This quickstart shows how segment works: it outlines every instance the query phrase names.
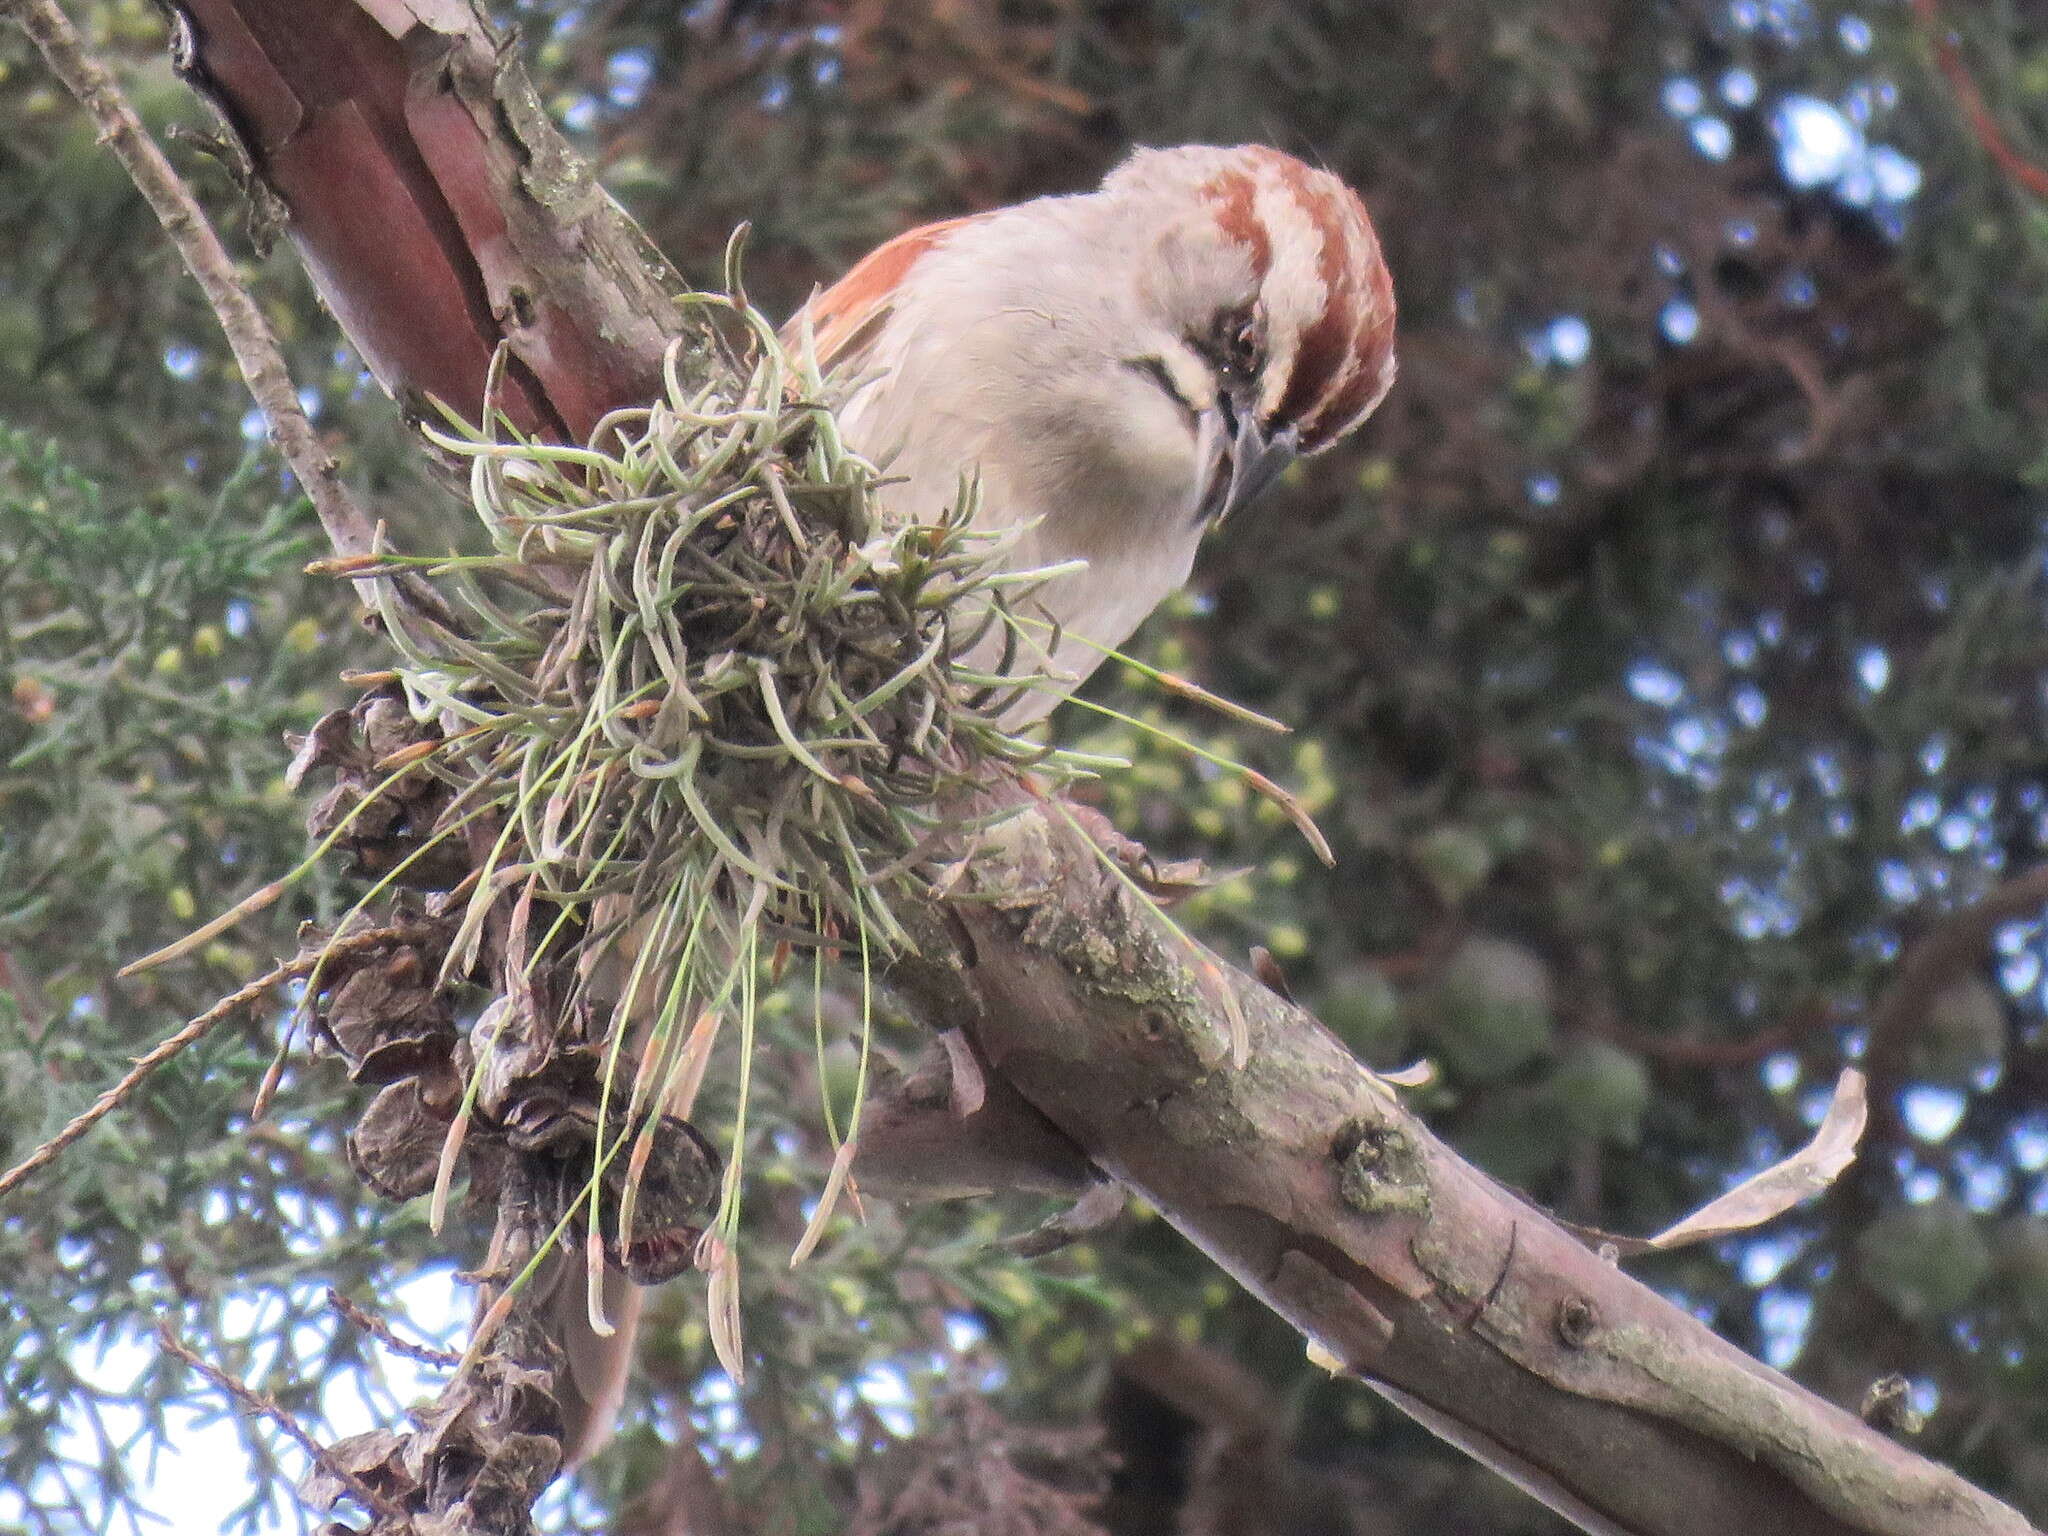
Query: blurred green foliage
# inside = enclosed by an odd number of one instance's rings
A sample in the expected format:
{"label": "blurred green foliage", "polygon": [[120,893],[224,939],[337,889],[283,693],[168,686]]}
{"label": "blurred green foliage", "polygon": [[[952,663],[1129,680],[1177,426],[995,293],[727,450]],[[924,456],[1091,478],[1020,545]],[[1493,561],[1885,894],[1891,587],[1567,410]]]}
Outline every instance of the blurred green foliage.
{"label": "blurred green foliage", "polygon": [[[1576,1221],[1654,1231],[1805,1138],[1846,1059],[1879,1072],[1869,1151],[1838,1191],[1753,1237],[1644,1262],[1640,1272],[1733,1338],[1853,1406],[1880,1375],[1903,1372],[1927,1418],[1918,1445],[2048,1519],[2048,1071],[2044,913],[2013,917],[1916,1006],[1878,1012],[1902,954],[2048,847],[2048,566],[2048,219],[1977,142],[1903,7],[1806,0],[1381,3],[1377,0],[707,0],[529,0],[511,8],[545,92],[628,205],[694,280],[712,281],[730,227],[751,218],[754,291],[782,309],[907,223],[1089,183],[1133,142],[1264,139],[1324,160],[1367,193],[1402,297],[1402,382],[1371,427],[1220,533],[1188,593],[1145,632],[1146,655],[1298,727],[1274,738],[1222,721],[1131,676],[1098,679],[1101,702],[1287,783],[1338,845],[1330,872],[1243,782],[1153,734],[1069,708],[1067,738],[1135,760],[1098,791],[1103,807],[1157,850],[1233,872],[1183,911],[1226,954],[1266,945],[1304,999],[1372,1063],[1438,1062],[1416,1100],[1466,1153]],[[113,968],[291,866],[302,846],[276,740],[331,701],[336,668],[377,662],[338,596],[295,575],[312,524],[268,457],[251,457],[227,354],[116,171],[12,34],[0,42],[0,1050],[8,1151],[26,1148],[345,891],[322,886],[163,979],[112,984]],[[1115,1530],[1173,1530],[1199,1482],[1200,1425],[1115,1364],[1145,1335],[1199,1343],[1258,1386],[1287,1475],[1409,1531],[1551,1531],[1549,1519],[1301,1358],[1299,1343],[1142,1211],[1098,1242],[1031,1267],[980,1246],[1045,1214],[1028,1200],[899,1213],[875,1203],[793,1276],[781,1262],[826,1166],[803,989],[777,1000],[752,1138],[747,1326],[762,1367],[737,1401],[711,1369],[694,1293],[665,1293],[632,1431],[551,1519],[597,1525],[656,1470],[661,1435],[687,1418],[760,1530],[839,1530],[871,1459],[961,1369],[1016,1414],[1101,1422],[1126,1467],[1105,1518]],[[1,1523],[45,1532],[103,1525],[135,1455],[206,1390],[155,1364],[110,1386],[88,1361],[158,1311],[317,1423],[366,1348],[318,1306],[324,1283],[379,1300],[449,1253],[412,1210],[376,1210],[342,1167],[333,1133],[354,1093],[322,1065],[296,1067],[264,1128],[243,1123],[275,1037],[259,1024],[222,1031],[0,1216],[0,1258],[19,1306],[0,1321]],[[404,438],[282,252],[248,263],[326,430],[373,505],[428,540],[447,510],[411,471]],[[1947,5],[1963,53],[2017,146],[2048,164],[2048,29],[2023,7]],[[146,5],[82,4],[156,125],[204,123],[166,74]],[[227,175],[188,141],[173,152],[218,209],[236,207]]]}

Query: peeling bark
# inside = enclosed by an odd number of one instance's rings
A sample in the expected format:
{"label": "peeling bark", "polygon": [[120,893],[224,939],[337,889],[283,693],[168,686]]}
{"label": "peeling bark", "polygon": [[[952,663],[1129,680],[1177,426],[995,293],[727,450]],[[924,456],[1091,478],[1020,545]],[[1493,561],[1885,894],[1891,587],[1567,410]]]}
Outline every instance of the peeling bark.
{"label": "peeling bark", "polygon": [[684,286],[549,121],[518,59],[466,0],[351,0],[251,3],[247,0],[180,0],[177,65],[232,129],[258,182],[281,202],[288,232],[325,300],[382,385],[411,411],[426,414],[435,398],[475,417],[492,354],[502,343],[512,354],[502,406],[522,430],[582,442],[608,410],[658,394],[662,353],[671,335],[668,295]]}
{"label": "peeling bark", "polygon": [[[935,1025],[966,1030],[996,1077],[1105,1171],[1132,1188],[1334,1361],[1588,1530],[1639,1536],[2021,1535],[2031,1528],[2011,1510],[1746,1357],[1450,1153],[1306,1013],[1158,926],[1070,829],[1033,810],[1007,824],[1000,849],[967,872],[974,900],[928,913],[926,951],[898,977]],[[671,275],[548,125],[523,74],[468,0],[184,0],[184,65],[237,134],[326,298],[387,389],[414,410],[430,395],[472,410],[495,348],[511,349],[505,408],[528,430],[581,439],[611,410],[651,396],[668,333]],[[1232,1014],[1249,1024],[1253,1056],[1241,1071],[1229,1065]]]}

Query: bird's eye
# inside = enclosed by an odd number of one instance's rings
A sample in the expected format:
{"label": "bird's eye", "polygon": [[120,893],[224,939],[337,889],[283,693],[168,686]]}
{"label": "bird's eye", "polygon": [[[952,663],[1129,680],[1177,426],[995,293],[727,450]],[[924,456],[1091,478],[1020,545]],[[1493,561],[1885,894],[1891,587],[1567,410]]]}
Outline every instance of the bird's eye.
{"label": "bird's eye", "polygon": [[1261,359],[1261,341],[1257,316],[1245,310],[1229,310],[1217,316],[1212,333],[1200,349],[1225,376],[1233,378],[1250,378],[1258,372]]}

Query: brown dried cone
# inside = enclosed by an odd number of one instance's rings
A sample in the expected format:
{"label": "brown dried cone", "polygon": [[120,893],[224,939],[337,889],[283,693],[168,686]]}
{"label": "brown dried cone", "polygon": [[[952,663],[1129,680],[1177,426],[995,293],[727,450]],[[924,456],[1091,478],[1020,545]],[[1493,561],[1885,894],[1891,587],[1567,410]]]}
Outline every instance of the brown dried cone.
{"label": "brown dried cone", "polygon": [[464,840],[449,836],[436,841],[431,834],[449,808],[453,791],[424,766],[403,768],[404,762],[441,744],[441,731],[414,720],[397,685],[385,682],[362,695],[350,710],[329,712],[306,736],[293,741],[294,755],[286,773],[286,784],[295,790],[314,769],[333,768],[336,781],[309,812],[308,829],[315,840],[333,839],[361,873],[420,891],[448,891],[462,880],[470,868]]}
{"label": "brown dried cone", "polygon": [[[561,1463],[562,1411],[555,1393],[562,1355],[532,1307],[514,1307],[494,1331],[489,1347],[465,1364],[432,1404],[413,1413],[414,1427],[403,1434],[383,1428],[346,1439],[331,1448],[331,1459],[405,1513],[395,1519],[381,1518],[371,1527],[383,1536],[429,1536],[459,1532],[523,1533],[531,1530],[531,1505],[557,1473]],[[350,1491],[329,1472],[317,1469],[302,1485],[302,1494],[312,1506],[328,1512]],[[532,1251],[516,1232],[501,1245],[503,1267],[514,1267]],[[507,1201],[507,1211],[527,1204],[518,1198]],[[330,1533],[352,1529],[336,1523]]]}
{"label": "brown dried cone", "polygon": [[[535,905],[508,897],[494,905],[467,971],[449,958],[460,937],[462,883],[488,826],[465,838],[445,837],[455,798],[423,759],[442,736],[412,718],[394,687],[382,683],[295,743],[292,782],[325,767],[337,780],[312,813],[314,836],[333,839],[361,871],[402,890],[374,922],[392,931],[391,942],[333,952],[309,984],[314,1047],[342,1059],[352,1080],[379,1088],[346,1140],[351,1165],[367,1186],[390,1199],[443,1198],[459,1154],[469,1173],[471,1198],[495,1203],[498,1229],[478,1311],[488,1336],[411,1432],[358,1436],[334,1448],[338,1462],[404,1510],[415,1530],[524,1530],[531,1501],[563,1465],[590,1450],[590,1426],[609,1424],[625,1382],[618,1352],[576,1346],[590,1339],[581,1205],[591,1185],[603,1096],[603,1022],[573,983],[573,959],[530,955]],[[597,1172],[605,1259],[599,1306],[630,1334],[640,1284],[660,1283],[687,1268],[723,1171],[717,1151],[684,1120],[663,1114],[635,1167],[632,1230],[619,1230],[628,1165],[618,1158]],[[459,990],[496,992],[464,1035]],[[329,1508],[342,1492],[316,1476],[307,1497]],[[374,920],[360,912],[341,931],[360,931]]]}

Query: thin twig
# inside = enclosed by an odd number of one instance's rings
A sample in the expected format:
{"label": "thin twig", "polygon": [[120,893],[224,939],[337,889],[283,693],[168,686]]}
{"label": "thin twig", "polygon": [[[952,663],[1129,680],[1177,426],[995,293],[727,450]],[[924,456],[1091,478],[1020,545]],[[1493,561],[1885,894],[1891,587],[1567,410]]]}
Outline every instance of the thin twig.
{"label": "thin twig", "polygon": [[[55,0],[0,0],[0,11],[23,27],[65,89],[88,111],[206,295],[233,351],[237,366],[264,417],[270,437],[309,496],[333,549],[340,555],[368,554],[376,545],[376,525],[347,491],[336,462],[321,444],[302,406],[275,336],[235,269],[235,263],[199,203],[146,129],[136,111]],[[445,621],[446,608],[421,582],[402,582],[408,602]]]}
{"label": "thin twig", "polygon": [[237,1010],[260,1000],[273,987],[310,971],[320,960],[388,943],[403,942],[414,933],[406,928],[377,928],[336,939],[318,949],[302,953],[227,996],[136,1061],[131,1070],[31,1154],[0,1177],[0,1201],[84,1136],[91,1128],[118,1108],[147,1077],[197,1042]]}
{"label": "thin twig", "polygon": [[461,1354],[401,1339],[383,1322],[331,1287],[326,1294],[326,1304],[352,1325],[376,1339],[391,1352],[433,1366],[452,1368],[460,1362]]}
{"label": "thin twig", "polygon": [[242,1007],[256,1001],[276,985],[292,976],[302,963],[298,959],[276,968],[220,1001],[136,1061],[130,1071],[40,1147],[0,1177],[0,1199],[4,1199],[28,1178],[53,1161],[101,1120],[118,1108],[148,1076],[206,1036],[214,1027]]}
{"label": "thin twig", "polygon": [[295,1417],[269,1396],[202,1358],[174,1334],[168,1323],[159,1323],[156,1331],[160,1349],[178,1359],[222,1391],[244,1411],[272,1422],[307,1454],[314,1466],[344,1486],[352,1497],[382,1520],[396,1522],[405,1518],[405,1511],[336,1459],[329,1450],[312,1437]]}
{"label": "thin twig", "polygon": [[2028,158],[2014,144],[1998,120],[1941,17],[1939,0],[1912,0],[1916,20],[1934,49],[1937,65],[1946,78],[1980,145],[2009,178],[2037,197],[2048,199],[2048,169]]}

